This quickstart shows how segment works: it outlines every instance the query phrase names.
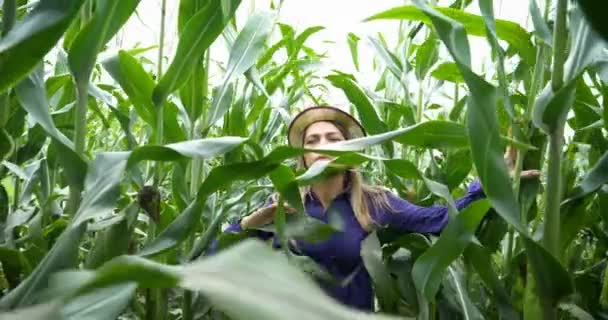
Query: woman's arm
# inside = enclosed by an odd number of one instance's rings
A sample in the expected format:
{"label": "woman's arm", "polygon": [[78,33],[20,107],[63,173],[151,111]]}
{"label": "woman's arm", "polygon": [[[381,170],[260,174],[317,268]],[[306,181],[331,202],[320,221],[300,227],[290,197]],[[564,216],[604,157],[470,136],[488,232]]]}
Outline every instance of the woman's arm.
{"label": "woman's arm", "polygon": [[[405,232],[430,233],[438,233],[447,225],[448,219],[448,206],[436,205],[429,207],[424,207],[413,204],[389,192],[387,193],[389,208],[375,208],[370,211],[375,222],[382,226],[389,226]],[[460,210],[466,207],[471,203],[481,198],[485,197],[480,182],[476,180],[469,185],[467,194],[463,197],[456,200],[456,207]]]}

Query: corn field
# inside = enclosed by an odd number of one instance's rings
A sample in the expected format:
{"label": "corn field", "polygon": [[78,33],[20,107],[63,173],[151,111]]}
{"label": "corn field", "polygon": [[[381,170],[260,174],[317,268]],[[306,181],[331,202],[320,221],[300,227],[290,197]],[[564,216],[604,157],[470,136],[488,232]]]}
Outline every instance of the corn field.
{"label": "corn field", "polygon": [[[159,38],[153,47],[116,47],[114,38],[148,1],[133,0],[0,0],[0,319],[486,319],[608,319],[608,37],[607,4],[600,0],[531,0],[523,11],[530,22],[528,27],[494,16],[495,0],[406,1],[398,7],[377,7],[362,24],[391,23],[398,34],[392,39],[381,33],[367,38],[354,32],[334,41],[348,44],[352,66],[373,70],[373,82],[343,70],[323,70],[326,54],[309,43],[323,31],[323,26],[308,26],[302,30],[278,21],[284,1],[272,1],[237,20],[241,0],[179,0],[174,25],[167,25],[165,0],[159,13]],[[376,313],[366,313],[345,307],[326,296],[313,279],[327,274],[312,259],[276,249],[253,236],[255,229],[234,233],[222,232],[227,225],[255,210],[276,194],[291,205],[303,202],[297,189],[321,178],[331,169],[316,166],[300,171],[295,163],[307,150],[287,146],[286,131],[292,116],[307,106],[333,105],[336,92],[346,97],[342,107],[360,120],[368,136],[327,146],[322,152],[336,157],[331,162],[359,168],[367,182],[382,186],[420,206],[447,205],[450,223],[439,235],[404,233],[384,227],[367,235],[360,254],[373,282]],[[283,241],[294,237],[318,242],[341,230],[340,223],[324,223],[311,219],[287,217],[281,209],[269,227]],[[474,179],[479,179],[486,197],[459,212],[453,203]],[[490,61],[482,68],[472,58],[471,40],[484,42]],[[541,169],[540,178],[520,180],[522,170]],[[359,59],[364,44],[374,49],[372,60]],[[175,30],[175,50],[167,51],[168,30]],[[229,53],[221,57],[218,43]]]}

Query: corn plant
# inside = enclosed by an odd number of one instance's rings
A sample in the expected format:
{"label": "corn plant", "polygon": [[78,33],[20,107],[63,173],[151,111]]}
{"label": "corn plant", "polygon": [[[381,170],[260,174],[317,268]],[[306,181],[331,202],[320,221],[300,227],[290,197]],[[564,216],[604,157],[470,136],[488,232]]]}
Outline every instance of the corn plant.
{"label": "corn plant", "polygon": [[[300,29],[278,22],[283,0],[237,21],[241,0],[180,0],[175,36],[168,31],[165,0],[161,1],[158,44],[152,48],[115,48],[112,40],[145,3],[135,0],[3,0],[1,14],[0,73],[0,319],[42,319],[385,319],[400,318],[435,319],[608,319],[608,143],[606,139],[608,107],[608,28],[600,13],[605,6],[593,0],[528,2],[531,31],[514,22],[495,18],[493,0],[443,2],[414,0],[396,8],[380,8],[363,23],[372,24],[379,20],[396,20],[397,41],[391,44],[382,33],[368,37],[351,33],[343,41],[349,45],[354,68],[372,63],[377,83],[369,88],[357,79],[361,75],[335,70],[326,75],[320,66],[327,56],[308,41],[324,31],[322,25]],[[325,295],[312,278],[329,276],[310,259],[272,248],[253,236],[254,232],[222,233],[223,227],[259,207],[274,195],[303,211],[298,189],[332,171],[326,164],[299,171],[294,164],[307,150],[286,146],[286,130],[293,113],[309,105],[334,104],[328,98],[331,91],[343,93],[369,136],[330,146],[320,152],[336,156],[332,163],[359,167],[368,181],[388,187],[408,201],[427,206],[439,203],[449,207],[449,223],[440,235],[403,234],[391,229],[374,230],[363,242],[361,256],[374,284],[377,313],[363,313],[338,304]],[[294,236],[318,242],[341,230],[339,222],[326,224],[300,216],[288,219],[281,207],[271,229],[283,244]],[[487,196],[459,212],[453,201],[465,192],[465,185],[478,177]],[[486,39],[490,58],[480,72],[471,59],[470,36]],[[375,52],[374,61],[361,61],[357,53],[363,44]],[[542,169],[541,179],[521,180],[522,170]],[[166,52],[165,42],[176,37],[176,52]],[[217,45],[226,46],[229,57],[219,57]]]}

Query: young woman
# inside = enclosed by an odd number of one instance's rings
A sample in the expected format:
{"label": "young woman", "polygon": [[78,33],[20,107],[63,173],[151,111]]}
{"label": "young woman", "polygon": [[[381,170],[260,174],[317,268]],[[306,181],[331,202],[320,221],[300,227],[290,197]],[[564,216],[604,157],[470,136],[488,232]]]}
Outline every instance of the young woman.
{"label": "young woman", "polygon": [[[421,207],[413,204],[379,187],[364,184],[360,173],[355,170],[348,170],[341,174],[334,175],[302,190],[302,197],[307,215],[328,223],[328,207],[332,207],[333,212],[339,213],[344,223],[342,231],[334,233],[329,239],[321,242],[311,243],[290,239],[291,250],[298,254],[307,255],[323,267],[339,282],[354,273],[352,280],[345,286],[319,281],[321,285],[329,295],[346,305],[365,311],[373,311],[373,294],[370,276],[365,268],[360,253],[362,240],[375,228],[391,227],[406,233],[439,233],[448,222],[448,211],[446,206]],[[325,106],[307,108],[294,118],[288,130],[289,145],[313,149],[328,144],[365,136],[364,128],[353,117],[337,108]],[[243,218],[237,223],[229,227],[225,232],[238,232],[245,229],[253,229],[271,223],[278,204],[272,203]],[[480,183],[476,180],[468,188],[467,194],[455,202],[459,210],[463,208],[484,196]],[[300,162],[300,167],[307,168],[317,161],[328,161],[332,159],[328,156],[311,152],[304,155]],[[539,175],[536,170],[522,172],[522,177],[530,177]],[[263,238],[273,237],[268,233],[258,233]],[[293,209],[288,208],[288,213],[294,213]],[[275,248],[279,244],[275,238]]]}

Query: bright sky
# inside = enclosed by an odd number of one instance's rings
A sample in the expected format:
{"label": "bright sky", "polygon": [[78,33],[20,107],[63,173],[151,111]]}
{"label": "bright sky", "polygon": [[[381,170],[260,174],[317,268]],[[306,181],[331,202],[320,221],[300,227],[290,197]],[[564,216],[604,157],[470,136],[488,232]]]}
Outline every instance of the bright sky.
{"label": "bright sky", "polygon": [[[349,32],[353,32],[362,39],[359,44],[359,57],[363,69],[357,75],[358,80],[365,85],[372,67],[371,63],[374,53],[372,46],[366,41],[367,37],[381,32],[389,43],[395,43],[399,22],[395,20],[361,22],[368,16],[410,2],[402,0],[285,0],[278,21],[291,25],[299,32],[308,27],[320,25],[327,28],[310,38],[308,44],[319,51],[328,53],[328,57],[325,62],[324,70],[338,69],[350,73],[356,74],[346,39]],[[123,48],[130,48],[138,45],[142,47],[157,44],[159,36],[160,6],[162,0],[143,0],[138,7],[138,18],[132,18],[125,29],[117,37],[117,45]],[[527,19],[528,0],[513,0],[507,1],[495,0],[495,17],[513,21],[528,29]],[[237,23],[240,29],[244,24],[248,15],[255,10],[268,10],[270,0],[243,0],[237,12]],[[472,57],[475,69],[480,70],[489,53],[484,38],[470,37]],[[176,30],[168,29],[166,39],[166,57],[170,61],[177,42]],[[167,0],[167,26],[174,27],[177,14],[178,1]],[[212,48],[212,58],[227,60],[228,52],[219,40]],[[478,13],[478,5],[475,0],[467,10],[473,13]],[[149,57],[156,61],[156,52],[150,52]],[[448,1],[443,0],[438,3],[445,5]],[[343,96],[335,99],[343,100]]]}

